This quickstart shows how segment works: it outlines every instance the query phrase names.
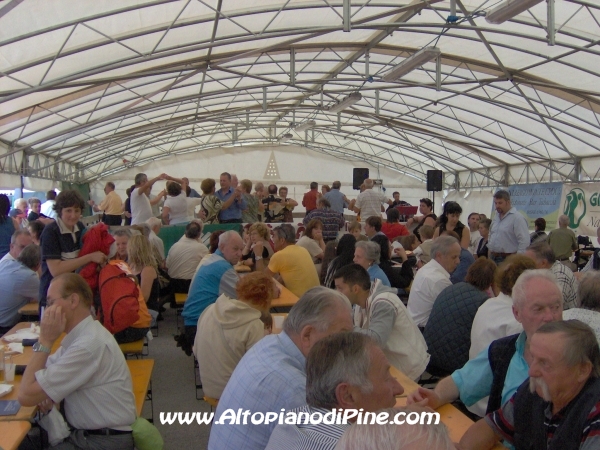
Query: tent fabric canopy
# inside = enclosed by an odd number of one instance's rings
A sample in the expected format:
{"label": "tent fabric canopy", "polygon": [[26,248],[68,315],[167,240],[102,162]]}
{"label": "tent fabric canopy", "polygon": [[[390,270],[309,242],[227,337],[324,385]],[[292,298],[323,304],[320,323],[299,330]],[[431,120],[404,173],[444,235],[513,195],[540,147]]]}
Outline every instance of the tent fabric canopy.
{"label": "tent fabric canopy", "polygon": [[[468,173],[472,183],[492,185],[523,181],[525,171],[534,181],[555,180],[587,181],[599,179],[600,96],[598,92],[600,59],[600,5],[588,1],[572,0],[543,2],[499,25],[488,24],[483,15],[502,2],[493,0],[456,0],[457,23],[449,25],[450,1],[433,0],[169,0],[139,1],[11,0],[0,6],[0,170],[10,173],[16,155],[25,159],[20,169],[29,177],[61,178],[65,181],[90,181],[169,156],[226,147],[277,145],[284,133],[293,135],[284,145],[296,145],[340,158],[368,161],[424,181],[427,169],[440,169],[462,180]],[[382,76],[421,48],[436,45],[441,51],[439,65],[434,59],[397,80],[384,82]],[[337,115],[327,109],[354,91],[363,98]],[[549,14],[548,5],[553,7],[555,45],[549,45]],[[292,126],[315,120],[315,127],[299,132]]]}

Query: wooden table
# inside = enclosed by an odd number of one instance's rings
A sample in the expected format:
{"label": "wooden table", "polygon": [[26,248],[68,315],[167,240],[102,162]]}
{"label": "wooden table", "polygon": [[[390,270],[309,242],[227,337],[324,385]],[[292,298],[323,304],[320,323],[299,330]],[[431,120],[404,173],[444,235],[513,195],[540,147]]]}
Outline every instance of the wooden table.
{"label": "wooden table", "polygon": [[248,273],[252,271],[252,268],[249,266],[241,264],[237,264],[235,265],[234,266],[234,270],[238,273]]}
{"label": "wooden table", "polygon": [[[0,422],[17,421],[28,421],[34,418],[37,411],[37,406],[25,407],[22,405],[17,414],[9,416],[0,416]],[[17,365],[27,365],[33,355],[32,347],[24,347],[24,351],[23,354],[13,354],[13,363]],[[12,392],[2,397],[2,400],[17,400],[18,398],[19,387],[22,379],[22,375],[15,375],[14,381],[8,383],[14,386]],[[5,334],[6,335],[14,334],[17,330],[30,328],[31,323],[27,322],[20,322]],[[64,334],[54,343],[51,352],[53,353],[59,348]],[[2,344],[6,343],[6,341],[1,340]]]}
{"label": "wooden table", "polygon": [[31,302],[21,307],[18,311],[18,313],[24,316],[34,316],[39,317],[39,304],[36,302]]}
{"label": "wooden table", "polygon": [[291,307],[295,305],[298,301],[299,297],[294,294],[288,289],[275,280],[275,282],[280,291],[280,294],[278,298],[272,300],[271,304],[271,308],[286,307]]}
{"label": "wooden table", "polygon": [[[154,360],[147,359],[145,360],[133,360],[127,361],[132,377],[136,402],[136,407],[140,411],[146,396],[151,375],[154,364]],[[27,407],[21,406],[17,414],[9,416],[0,416],[0,422],[17,421],[28,421],[33,419],[37,411],[37,406]],[[17,354],[13,355],[13,362],[17,365],[28,365],[33,355],[32,347],[24,347],[24,354]],[[22,379],[22,375],[16,375],[14,382],[10,382],[14,387],[10,394],[2,397],[2,400],[18,400],[19,387]],[[21,322],[6,333],[6,335],[12,334],[18,330],[31,327],[29,322]],[[66,334],[64,332],[55,342],[52,347],[51,353],[55,353],[61,345],[62,340]],[[138,393],[141,397],[141,400],[138,399]],[[144,390],[143,394],[140,390]],[[141,401],[141,405],[137,404]],[[0,448],[4,447],[0,444]]]}
{"label": "wooden table", "polygon": [[6,421],[4,422],[0,422],[0,448],[4,450],[16,450],[27,434],[31,427],[31,424],[27,421]]}
{"label": "wooden table", "polygon": [[[451,438],[453,442],[459,442],[462,436],[474,422],[451,404],[446,404],[436,410],[440,415],[440,419],[447,427]],[[404,393],[397,397],[396,406],[406,406],[407,396],[418,389],[419,385],[414,381],[409,378],[403,373],[394,367],[391,367],[390,372],[404,388]],[[492,449],[495,450],[505,449],[506,448],[499,444]]]}

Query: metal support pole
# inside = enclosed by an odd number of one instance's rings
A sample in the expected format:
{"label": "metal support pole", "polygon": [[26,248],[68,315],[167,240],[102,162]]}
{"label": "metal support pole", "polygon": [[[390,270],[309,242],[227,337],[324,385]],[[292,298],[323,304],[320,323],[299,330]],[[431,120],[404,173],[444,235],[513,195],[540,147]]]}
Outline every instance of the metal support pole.
{"label": "metal support pole", "polygon": [[369,64],[370,60],[370,56],[368,50],[365,54],[365,77],[367,77],[367,79],[370,75]]}
{"label": "metal support pole", "polygon": [[337,113],[337,131],[340,132],[341,130],[341,113]]}
{"label": "metal support pole", "polygon": [[351,0],[343,0],[343,31],[346,32],[350,32],[351,30]]}
{"label": "metal support pole", "polygon": [[580,157],[575,157],[574,159],[574,163],[572,180],[575,182],[580,182],[581,180],[581,161],[582,161]]}
{"label": "metal support pole", "polygon": [[266,112],[267,110],[267,86],[263,87],[263,104],[262,106],[263,112]]}
{"label": "metal support pole", "polygon": [[295,85],[295,49],[291,47],[290,52],[290,81],[291,85]]}
{"label": "metal support pole", "polygon": [[250,114],[249,110],[246,110],[246,129],[249,130],[250,126]]}
{"label": "metal support pole", "polygon": [[380,114],[379,97],[379,90],[375,90],[375,111],[376,115],[378,115]]}
{"label": "metal support pole", "polygon": [[554,0],[547,0],[547,22],[548,44],[550,46],[555,46],[555,35],[556,34],[555,27],[555,15]]}
{"label": "metal support pole", "polygon": [[436,57],[436,91],[441,91],[441,56]]}

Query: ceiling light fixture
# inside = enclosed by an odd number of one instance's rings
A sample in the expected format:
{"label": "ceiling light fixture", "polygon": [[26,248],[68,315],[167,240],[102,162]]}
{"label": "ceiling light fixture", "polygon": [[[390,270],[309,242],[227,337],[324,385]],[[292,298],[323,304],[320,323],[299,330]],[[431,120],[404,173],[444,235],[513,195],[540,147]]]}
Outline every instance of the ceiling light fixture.
{"label": "ceiling light fixture", "polygon": [[488,12],[485,17],[487,22],[493,24],[500,24],[527,10],[544,0],[507,0],[505,2]]}
{"label": "ceiling light fixture", "polygon": [[283,143],[288,141],[293,138],[293,135],[290,133],[284,133],[279,140],[280,143]]}
{"label": "ceiling light fixture", "polygon": [[435,59],[441,55],[441,50],[436,47],[425,47],[412,55],[386,73],[382,78],[382,80],[387,82],[394,81],[400,78],[419,67],[428,62]]}
{"label": "ceiling light fixture", "polygon": [[354,92],[346,97],[341,101],[335,104],[328,109],[328,112],[335,113],[341,112],[343,110],[353,105],[362,99],[362,95],[358,92]]}
{"label": "ceiling light fixture", "polygon": [[313,120],[309,120],[309,121],[302,123],[294,127],[295,132],[299,132],[307,130],[316,126],[316,122]]}

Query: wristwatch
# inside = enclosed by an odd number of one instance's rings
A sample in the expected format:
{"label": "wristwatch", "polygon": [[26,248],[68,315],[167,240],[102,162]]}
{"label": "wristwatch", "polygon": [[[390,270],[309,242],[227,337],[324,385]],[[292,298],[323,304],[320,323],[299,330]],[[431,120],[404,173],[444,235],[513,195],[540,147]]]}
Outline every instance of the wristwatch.
{"label": "wristwatch", "polygon": [[34,352],[43,352],[49,354],[51,353],[51,349],[42,345],[39,341],[34,344],[33,344],[32,348]]}
{"label": "wristwatch", "polygon": [[264,258],[261,256],[255,256],[255,261],[261,260]]}

